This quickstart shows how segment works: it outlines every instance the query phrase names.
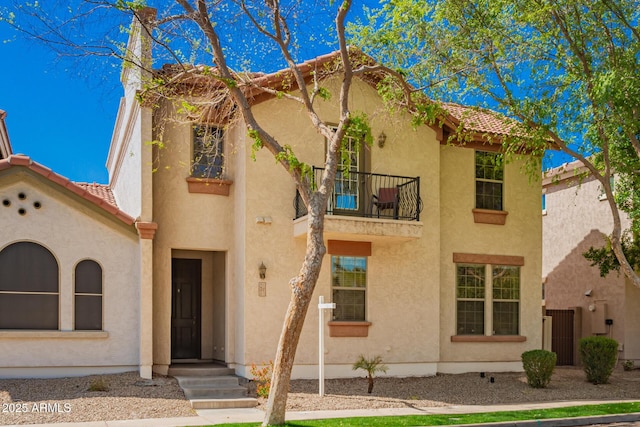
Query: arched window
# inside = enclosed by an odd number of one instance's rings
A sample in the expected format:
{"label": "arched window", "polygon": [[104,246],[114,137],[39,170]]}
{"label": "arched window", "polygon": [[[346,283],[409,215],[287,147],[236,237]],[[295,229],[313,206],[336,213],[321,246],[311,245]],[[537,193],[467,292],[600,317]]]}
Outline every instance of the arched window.
{"label": "arched window", "polygon": [[17,242],[6,247],[0,253],[0,329],[58,329],[59,292],[58,263],[49,250],[38,244],[30,242]]}
{"label": "arched window", "polygon": [[83,260],[77,264],[75,271],[75,305],[74,330],[102,330],[102,270],[99,264],[92,260]]}

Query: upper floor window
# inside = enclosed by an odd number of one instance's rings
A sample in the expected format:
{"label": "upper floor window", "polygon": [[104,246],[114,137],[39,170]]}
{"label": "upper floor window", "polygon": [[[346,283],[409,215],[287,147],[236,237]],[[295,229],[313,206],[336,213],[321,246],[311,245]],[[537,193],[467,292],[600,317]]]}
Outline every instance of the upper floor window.
{"label": "upper floor window", "polygon": [[103,286],[102,269],[98,263],[92,260],[83,260],[77,264],[75,271],[75,297],[74,330],[102,330],[103,313],[102,302]]}
{"label": "upper floor window", "polygon": [[[519,335],[520,306],[520,268],[516,266],[508,266],[477,264],[456,264],[456,297],[457,335]],[[486,321],[491,321],[491,325],[485,325]],[[491,313],[487,320],[486,312]]]}
{"label": "upper floor window", "polygon": [[0,329],[20,329],[57,330],[59,321],[59,275],[58,264],[52,253],[41,245],[31,242],[17,242],[6,247],[0,253]]}
{"label": "upper floor window", "polygon": [[499,153],[476,151],[475,156],[476,205],[475,208],[503,211],[503,162],[502,155]]}
{"label": "upper floor window", "polygon": [[222,127],[204,125],[194,126],[193,143],[193,154],[191,175],[200,178],[221,178],[224,170],[224,132]]}
{"label": "upper floor window", "polygon": [[337,305],[333,312],[333,320],[340,321],[366,321],[366,295],[367,273],[367,258],[354,256],[331,256],[332,270],[332,301]]}

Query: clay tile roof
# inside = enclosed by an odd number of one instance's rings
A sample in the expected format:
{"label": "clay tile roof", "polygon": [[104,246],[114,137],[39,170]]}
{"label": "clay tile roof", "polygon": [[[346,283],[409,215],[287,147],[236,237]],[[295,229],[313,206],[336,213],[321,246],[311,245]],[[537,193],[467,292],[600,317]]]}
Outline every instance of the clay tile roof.
{"label": "clay tile roof", "polygon": [[96,196],[117,208],[117,203],[111,189],[108,185],[93,183],[74,182],[76,185],[82,188],[88,192]]}
{"label": "clay tile roof", "polygon": [[0,159],[0,171],[15,167],[24,167],[54,183],[74,193],[107,212],[113,215],[119,220],[128,225],[133,225],[136,220],[118,208],[112,193],[108,186],[99,184],[75,183],[45,167],[42,165],[31,160],[28,156],[22,155],[11,155],[6,159]]}
{"label": "clay tile roof", "polygon": [[469,107],[453,103],[441,103],[442,108],[448,113],[458,122],[463,122],[464,126],[466,130],[501,135],[507,135],[520,124],[516,121],[491,110]]}

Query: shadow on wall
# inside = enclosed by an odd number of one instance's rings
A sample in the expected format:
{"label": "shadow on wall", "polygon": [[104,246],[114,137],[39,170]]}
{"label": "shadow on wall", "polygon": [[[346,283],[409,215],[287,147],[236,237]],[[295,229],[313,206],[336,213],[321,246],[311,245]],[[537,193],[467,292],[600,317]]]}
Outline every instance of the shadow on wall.
{"label": "shadow on wall", "polygon": [[[601,247],[606,243],[605,236],[601,231],[593,229],[584,238],[547,276],[545,283],[545,302],[546,309],[568,309],[574,307],[582,307],[582,328],[579,338],[596,334],[607,335],[623,343],[625,282],[623,274],[611,273],[605,278],[600,277],[598,266],[590,267],[590,262],[582,254],[591,247]],[[613,319],[613,325],[605,325],[605,319]]]}

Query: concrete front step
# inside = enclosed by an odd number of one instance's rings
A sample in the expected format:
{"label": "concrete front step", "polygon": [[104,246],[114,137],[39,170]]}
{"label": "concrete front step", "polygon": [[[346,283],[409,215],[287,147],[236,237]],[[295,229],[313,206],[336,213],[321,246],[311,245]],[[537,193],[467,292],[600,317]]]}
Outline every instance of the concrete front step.
{"label": "concrete front step", "polygon": [[249,408],[257,405],[257,399],[248,397],[248,389],[239,384],[239,378],[233,374],[235,370],[217,365],[175,365],[169,368],[169,374],[175,377],[183,390],[186,398],[190,400],[191,406],[195,409]]}
{"label": "concrete front step", "polygon": [[185,388],[192,387],[196,387],[204,385],[210,385],[214,384],[218,387],[233,386],[238,386],[239,382],[238,377],[231,375],[226,375],[224,376],[175,376],[181,387]]}
{"label": "concrete front step", "polygon": [[173,377],[182,376],[195,376],[199,377],[204,376],[225,376],[234,375],[235,371],[231,368],[223,367],[219,365],[190,365],[187,364],[183,365],[174,365],[169,368],[168,375]]}
{"label": "concrete front step", "polygon": [[190,400],[193,409],[220,409],[243,408],[252,408],[257,406],[257,399],[248,397],[244,398],[228,399],[194,399]]}

